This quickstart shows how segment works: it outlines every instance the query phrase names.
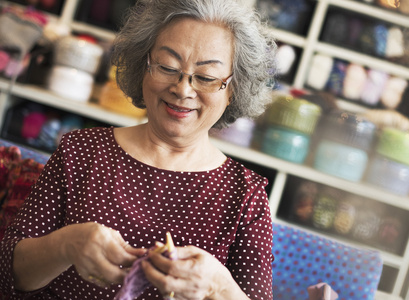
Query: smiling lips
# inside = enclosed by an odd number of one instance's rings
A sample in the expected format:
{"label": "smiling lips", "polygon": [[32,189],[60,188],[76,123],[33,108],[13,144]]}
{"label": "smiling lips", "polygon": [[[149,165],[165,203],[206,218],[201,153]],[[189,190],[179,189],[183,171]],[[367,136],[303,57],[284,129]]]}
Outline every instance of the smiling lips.
{"label": "smiling lips", "polygon": [[192,111],[193,111],[193,109],[189,109],[173,105],[169,103],[165,102],[167,106],[171,109],[176,112],[183,113],[188,113]]}

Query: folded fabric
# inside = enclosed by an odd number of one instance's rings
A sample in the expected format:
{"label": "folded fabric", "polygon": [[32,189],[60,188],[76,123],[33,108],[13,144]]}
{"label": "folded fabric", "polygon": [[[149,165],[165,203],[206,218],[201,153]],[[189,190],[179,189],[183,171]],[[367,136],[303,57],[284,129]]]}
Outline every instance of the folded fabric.
{"label": "folded fabric", "polygon": [[343,13],[331,13],[328,17],[324,27],[323,26],[324,30],[322,36],[322,40],[328,43],[341,46],[347,44],[349,33],[349,17]]}
{"label": "folded fabric", "polygon": [[333,94],[333,95],[340,96],[343,94],[343,85],[345,77],[345,73],[348,65],[349,63],[345,61],[335,59],[334,63],[328,81],[327,81],[325,89],[329,92]]}
{"label": "folded fabric", "polygon": [[348,99],[353,100],[359,100],[367,78],[367,72],[363,66],[357,64],[351,63],[346,69],[345,73],[345,77],[343,87],[343,96]]}
{"label": "folded fabric", "polygon": [[348,29],[349,33],[348,38],[348,46],[354,49],[357,47],[359,39],[360,39],[361,33],[363,26],[363,20],[357,17],[351,17],[348,22]]}
{"label": "folded fabric", "polygon": [[387,43],[388,37],[388,28],[383,24],[379,24],[374,27],[375,43],[375,54],[381,57],[384,57],[386,52]]}
{"label": "folded fabric", "polygon": [[7,52],[0,50],[0,72],[4,71],[9,63],[10,61],[10,56]]}
{"label": "folded fabric", "polygon": [[387,39],[386,47],[385,52],[385,56],[388,58],[397,57],[401,57],[403,56],[405,51],[404,46],[404,42],[403,33],[400,27],[394,26],[389,29]]}
{"label": "folded fabric", "polygon": [[[146,278],[143,270],[141,264],[143,260],[147,260],[149,256],[145,255],[134,262],[128,275],[126,276],[122,287],[115,297],[115,300],[132,300],[136,298],[144,292],[144,290],[150,286],[150,282]],[[160,244],[158,243],[153,247],[148,251],[153,251],[161,254],[173,260],[177,259],[177,253],[173,241],[169,232],[167,232],[166,237],[166,244]]]}
{"label": "folded fabric", "polygon": [[375,25],[372,23],[365,23],[362,29],[361,34],[358,45],[358,51],[367,54],[371,55],[375,55],[376,53],[375,48],[376,50],[376,45],[375,47],[376,42],[375,37],[376,39],[375,30]]}
{"label": "folded fabric", "polygon": [[329,78],[333,65],[334,61],[332,57],[325,55],[320,54],[316,54],[312,59],[309,72],[307,79],[307,85],[315,89],[319,90],[323,90]]}
{"label": "folded fabric", "polygon": [[381,101],[384,107],[391,109],[393,109],[397,108],[400,103],[402,99],[403,94],[408,84],[406,80],[402,78],[391,76],[387,81],[384,87],[383,91],[381,95]]}
{"label": "folded fabric", "polygon": [[338,299],[338,294],[334,291],[332,289],[328,284],[324,283],[320,283],[309,287],[308,288],[307,290],[309,295],[309,300],[334,300]]}
{"label": "folded fabric", "polygon": [[296,56],[296,55],[295,51],[293,47],[289,45],[283,45],[278,48],[276,55],[277,73],[281,75],[283,75],[287,74],[290,70],[295,60]]}
{"label": "folded fabric", "polygon": [[370,69],[367,74],[367,79],[361,94],[361,101],[369,105],[373,106],[377,105],[379,101],[382,94],[383,89],[387,80],[388,80],[389,76],[388,74],[382,71]]}
{"label": "folded fabric", "polygon": [[32,9],[21,10],[17,9],[6,9],[0,16],[0,48],[10,51],[14,51],[18,52],[21,59],[23,57],[27,54],[42,35],[43,26],[47,23],[46,17],[42,14]]}

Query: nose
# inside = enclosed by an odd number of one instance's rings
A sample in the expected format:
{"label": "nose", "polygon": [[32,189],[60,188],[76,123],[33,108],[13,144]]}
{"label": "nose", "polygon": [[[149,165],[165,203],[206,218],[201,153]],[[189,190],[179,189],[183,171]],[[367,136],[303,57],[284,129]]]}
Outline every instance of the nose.
{"label": "nose", "polygon": [[188,81],[191,86],[192,82],[192,79],[193,75],[186,73],[185,73],[181,71],[180,73],[180,77],[178,82],[181,82],[185,76],[184,76],[185,74],[188,78]]}
{"label": "nose", "polygon": [[179,81],[176,83],[171,85],[170,90],[173,93],[179,98],[181,99],[186,98],[192,98],[196,96],[196,92],[192,86],[192,75],[185,73],[182,72],[180,76]]}

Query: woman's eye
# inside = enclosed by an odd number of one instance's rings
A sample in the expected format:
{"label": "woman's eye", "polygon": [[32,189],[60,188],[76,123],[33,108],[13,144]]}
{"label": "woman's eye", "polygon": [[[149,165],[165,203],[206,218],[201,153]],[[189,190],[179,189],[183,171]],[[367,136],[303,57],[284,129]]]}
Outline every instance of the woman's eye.
{"label": "woman's eye", "polygon": [[179,70],[169,67],[163,65],[159,65],[159,70],[164,73],[172,75],[180,73],[179,72]]}
{"label": "woman's eye", "polygon": [[196,74],[195,76],[197,80],[201,82],[202,83],[211,83],[215,81],[216,80],[217,80],[216,78],[209,76]]}

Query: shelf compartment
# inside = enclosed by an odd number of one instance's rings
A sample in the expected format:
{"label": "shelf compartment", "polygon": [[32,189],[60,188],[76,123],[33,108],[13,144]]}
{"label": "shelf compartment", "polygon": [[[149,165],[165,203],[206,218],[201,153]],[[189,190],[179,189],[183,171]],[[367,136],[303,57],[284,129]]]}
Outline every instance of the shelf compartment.
{"label": "shelf compartment", "polygon": [[392,11],[389,11],[384,8],[379,7],[370,5],[360,2],[353,0],[327,0],[331,6],[334,6],[358,13],[362,15],[366,15],[370,17],[375,18],[395,24],[401,26],[405,27],[409,27],[409,20],[408,16]]}
{"label": "shelf compartment", "polygon": [[262,153],[256,150],[235,145],[216,138],[212,138],[213,144],[225,153],[253,163],[262,165],[268,168],[275,169],[282,172],[302,178],[311,179],[312,177],[315,182],[340,189],[363,197],[371,199],[406,210],[409,210],[409,197],[406,197],[395,195],[363,182],[356,183],[322,173],[306,165],[302,165],[293,163],[276,158],[267,154]]}
{"label": "shelf compartment", "polygon": [[409,79],[409,69],[405,67],[377,58],[376,58],[350,50],[336,46],[331,45],[327,43],[319,42],[316,46],[316,52],[344,60],[375,69],[386,72],[386,73],[397,76],[402,78]]}
{"label": "shelf compartment", "polygon": [[31,101],[13,96],[10,102],[13,102],[8,109],[1,130],[1,136],[2,138],[16,143],[22,145],[37,149],[43,152],[50,153],[55,151],[63,134],[70,131],[87,127],[110,127],[111,125],[103,122],[99,122],[92,119],[81,116],[77,114],[58,109]]}
{"label": "shelf compartment", "polygon": [[[12,94],[24,98],[43,104],[55,107],[67,111],[97,120],[119,126],[132,126],[146,122],[146,119],[139,119],[116,113],[102,107],[96,103],[88,102],[79,102],[63,98],[43,88],[31,85],[15,84],[12,88]],[[0,90],[9,91],[10,85],[5,79],[0,79]]]}
{"label": "shelf compartment", "polygon": [[285,187],[277,213],[278,217],[287,221],[333,237],[340,240],[346,240],[358,245],[373,248],[393,256],[403,257],[409,238],[409,211],[404,211],[384,203],[377,203],[372,200],[362,196],[357,196],[348,192],[337,189],[295,176],[289,176]]}

